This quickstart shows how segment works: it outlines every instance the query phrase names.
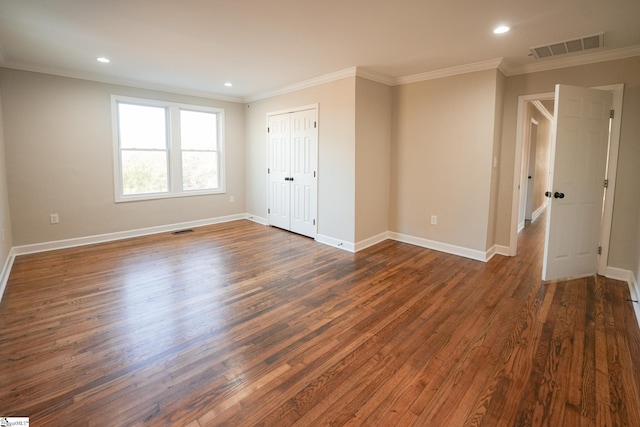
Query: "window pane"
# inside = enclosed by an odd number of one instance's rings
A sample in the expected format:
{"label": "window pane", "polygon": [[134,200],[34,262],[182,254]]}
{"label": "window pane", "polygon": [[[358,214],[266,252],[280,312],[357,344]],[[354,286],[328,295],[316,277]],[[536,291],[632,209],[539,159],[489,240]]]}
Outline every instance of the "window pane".
{"label": "window pane", "polygon": [[167,149],[166,136],[166,110],[162,107],[154,107],[120,103],[118,104],[119,114],[119,125],[120,147],[132,149]]}
{"label": "window pane", "polygon": [[180,110],[181,147],[184,150],[215,150],[217,146],[217,114],[184,110]]}
{"label": "window pane", "polygon": [[218,187],[217,160],[217,152],[182,152],[182,158],[183,180],[183,190],[197,190],[214,189]]}
{"label": "window pane", "polygon": [[167,158],[167,153],[163,151],[140,151],[122,150],[123,195],[130,195],[151,193],[168,192]]}

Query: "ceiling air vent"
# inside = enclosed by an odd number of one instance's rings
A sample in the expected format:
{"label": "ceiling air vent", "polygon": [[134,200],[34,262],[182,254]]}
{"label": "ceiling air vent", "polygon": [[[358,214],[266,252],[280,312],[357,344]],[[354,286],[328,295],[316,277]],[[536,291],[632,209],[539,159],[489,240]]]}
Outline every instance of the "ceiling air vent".
{"label": "ceiling air vent", "polygon": [[591,49],[603,47],[604,33],[588,36],[577,39],[571,40],[530,48],[531,55],[532,55],[536,58],[543,58],[566,54],[569,53],[579,52]]}

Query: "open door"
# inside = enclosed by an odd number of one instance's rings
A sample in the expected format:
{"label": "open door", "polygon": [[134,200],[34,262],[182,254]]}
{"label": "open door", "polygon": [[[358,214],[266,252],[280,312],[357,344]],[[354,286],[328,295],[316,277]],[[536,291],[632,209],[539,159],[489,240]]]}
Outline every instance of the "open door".
{"label": "open door", "polygon": [[563,85],[557,85],[555,91],[555,112],[554,131],[555,139],[552,144],[550,188],[546,195],[551,198],[548,208],[546,235],[542,276],[544,280],[552,280],[579,277],[595,274],[597,270],[599,239],[601,225],[609,135],[609,127],[612,98],[611,92]]}

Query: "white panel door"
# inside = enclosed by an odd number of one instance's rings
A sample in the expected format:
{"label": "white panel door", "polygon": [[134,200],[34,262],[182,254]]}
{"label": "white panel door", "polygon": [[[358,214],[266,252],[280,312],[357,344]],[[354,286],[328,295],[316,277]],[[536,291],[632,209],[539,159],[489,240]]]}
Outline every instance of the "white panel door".
{"label": "white panel door", "polygon": [[316,130],[316,110],[305,110],[291,113],[291,172],[290,177],[291,193],[291,231],[297,233],[311,237],[316,237],[316,227],[315,220],[317,207],[316,180],[317,151]]}
{"label": "white panel door", "polygon": [[290,202],[291,198],[290,187],[288,179],[290,175],[290,153],[291,149],[290,128],[290,114],[280,114],[282,115],[269,116],[268,125],[268,187],[269,199],[268,216],[269,224],[278,227],[286,229],[290,229]]}
{"label": "white panel door", "polygon": [[604,191],[612,94],[607,91],[574,87],[563,85],[557,85],[555,94],[554,153],[551,160],[551,201],[548,208],[546,238],[544,253],[543,280],[553,280],[591,275],[596,273]]}
{"label": "white panel door", "polygon": [[289,230],[296,233],[315,238],[317,234],[316,218],[317,214],[317,168],[318,150],[317,127],[317,109],[312,109],[275,115],[270,115],[268,119],[268,144],[269,156],[268,177],[269,194],[268,219],[270,225]]}

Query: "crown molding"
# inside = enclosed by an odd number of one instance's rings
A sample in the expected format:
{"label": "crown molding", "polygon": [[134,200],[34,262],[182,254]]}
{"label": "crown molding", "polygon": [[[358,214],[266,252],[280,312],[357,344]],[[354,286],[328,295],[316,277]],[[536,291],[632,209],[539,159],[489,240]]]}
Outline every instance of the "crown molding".
{"label": "crown molding", "polygon": [[503,57],[494,59],[458,66],[437,70],[395,78],[395,85],[400,85],[447,77],[474,72],[500,68],[503,61]]}
{"label": "crown molding", "polygon": [[577,55],[559,59],[547,60],[543,62],[538,62],[524,65],[507,67],[503,72],[508,76],[524,74],[570,67],[627,58],[636,56],[640,56],[640,46],[631,46],[623,48],[606,50],[602,50],[597,52]]}
{"label": "crown molding", "polygon": [[316,86],[347,78],[356,76],[357,67],[352,67],[347,69],[323,75],[297,83],[289,85],[270,91],[244,98],[243,101],[247,103],[288,93]]}
{"label": "crown molding", "polygon": [[396,78],[380,73],[378,73],[362,67],[356,67],[356,76],[360,77],[380,83],[389,86],[394,86],[396,83]]}
{"label": "crown molding", "polygon": [[174,86],[162,84],[152,83],[129,79],[113,77],[100,76],[88,73],[56,70],[43,67],[7,63],[3,63],[0,57],[0,67],[10,69],[44,74],[95,82],[109,84],[131,87],[135,88],[165,92],[182,95],[192,96],[209,99],[239,103],[243,103],[243,98],[241,97],[218,94],[204,91],[190,90]]}

